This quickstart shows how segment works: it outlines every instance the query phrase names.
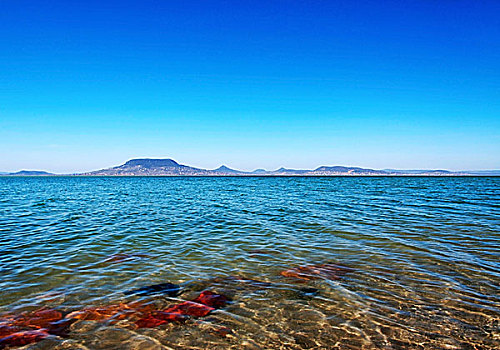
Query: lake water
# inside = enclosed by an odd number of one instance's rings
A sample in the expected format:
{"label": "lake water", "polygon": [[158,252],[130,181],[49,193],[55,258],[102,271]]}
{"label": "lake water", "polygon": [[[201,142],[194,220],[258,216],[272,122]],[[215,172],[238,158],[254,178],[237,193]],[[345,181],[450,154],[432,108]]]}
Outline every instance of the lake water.
{"label": "lake water", "polygon": [[[25,347],[33,349],[296,349],[492,349],[500,347],[500,178],[347,177],[315,178],[290,177],[214,178],[192,177],[172,178],[118,177],[0,177],[0,328],[20,324],[20,331],[38,328],[19,321],[34,316],[38,310],[57,310],[70,321],[64,334],[52,333]],[[230,301],[204,316],[192,316],[181,322],[175,321],[140,329],[136,320],[195,297],[207,290],[226,296]],[[124,295],[125,291],[167,282],[180,285],[182,294],[169,296],[164,293]]]}

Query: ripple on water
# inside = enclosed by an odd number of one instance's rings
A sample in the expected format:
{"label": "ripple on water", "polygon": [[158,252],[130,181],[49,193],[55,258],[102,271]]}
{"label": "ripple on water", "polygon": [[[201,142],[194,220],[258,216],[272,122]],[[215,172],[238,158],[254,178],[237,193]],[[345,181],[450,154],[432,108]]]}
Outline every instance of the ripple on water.
{"label": "ripple on water", "polygon": [[[30,349],[140,349],[189,348],[234,349],[381,348],[491,349],[500,348],[500,220],[500,178],[110,178],[52,177],[48,178],[0,178],[0,327],[7,335],[11,326],[26,334],[16,339],[33,340]],[[195,301],[204,290],[220,294],[231,300],[218,309],[199,308],[171,323],[166,314],[187,313],[185,303]],[[52,310],[71,320],[66,333],[56,333],[41,321],[23,322],[42,310]],[[180,286],[180,295],[123,293],[170,282]],[[137,327],[139,317],[161,320],[151,328]],[[342,273],[328,266],[344,266]]]}

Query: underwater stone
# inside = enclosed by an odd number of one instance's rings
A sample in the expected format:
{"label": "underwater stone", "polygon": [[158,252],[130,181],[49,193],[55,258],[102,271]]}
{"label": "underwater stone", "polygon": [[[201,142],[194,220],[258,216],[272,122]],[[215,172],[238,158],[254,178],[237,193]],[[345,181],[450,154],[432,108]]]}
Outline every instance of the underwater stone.
{"label": "underwater stone", "polygon": [[48,337],[49,334],[44,330],[26,330],[28,331],[23,331],[12,334],[6,337],[0,338],[0,350],[6,347],[17,346],[21,346],[37,342]]}
{"label": "underwater stone", "polygon": [[214,310],[225,305],[229,299],[226,296],[209,291],[205,291],[192,301],[186,301],[179,304],[175,304],[162,311],[154,311],[150,313],[145,317],[142,318],[135,323],[138,328],[153,328],[166,323],[173,322],[181,322],[190,317],[202,317],[207,315]]}
{"label": "underwater stone", "polygon": [[43,309],[38,311],[22,314],[20,316],[14,323],[20,325],[27,327],[34,328],[46,328],[50,327],[52,323],[61,320],[63,316],[61,312],[51,309]]}
{"label": "underwater stone", "polygon": [[195,302],[203,304],[211,307],[218,308],[223,307],[228,302],[228,298],[226,296],[214,293],[215,292],[207,291],[203,291],[198,297],[193,300]]}
{"label": "underwater stone", "polygon": [[17,326],[7,325],[0,325],[0,338],[2,338],[18,332],[22,330],[23,329]]}
{"label": "underwater stone", "polygon": [[209,306],[195,302],[189,301],[182,302],[184,303],[174,305],[164,310],[167,313],[171,313],[175,314],[186,315],[196,317],[200,317],[205,316],[215,309]]}
{"label": "underwater stone", "polygon": [[167,323],[168,321],[155,318],[151,316],[137,320],[135,324],[139,328],[154,328]]}
{"label": "underwater stone", "polygon": [[0,320],[0,349],[9,346],[21,346],[37,342],[45,338],[50,334],[61,336],[67,336],[69,325],[74,321],[70,320],[62,320],[62,313],[53,309],[42,309],[36,311],[28,312],[24,312],[18,315],[10,315]]}

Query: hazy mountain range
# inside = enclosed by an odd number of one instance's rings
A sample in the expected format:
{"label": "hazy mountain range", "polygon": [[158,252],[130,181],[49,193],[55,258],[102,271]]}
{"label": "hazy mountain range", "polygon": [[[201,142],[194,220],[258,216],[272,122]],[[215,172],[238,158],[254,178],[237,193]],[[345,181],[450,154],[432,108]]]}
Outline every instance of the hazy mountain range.
{"label": "hazy mountain range", "polygon": [[[445,170],[401,170],[391,169],[377,170],[357,167],[335,166],[321,166],[315,169],[292,169],[282,168],[272,171],[260,169],[250,172],[246,172],[233,169],[223,165],[216,169],[211,170],[198,168],[180,164],[171,159],[132,159],[119,166],[84,173],[72,174],[58,174],[61,175],[84,176],[393,176],[404,175],[409,176],[413,175],[424,176],[500,176],[500,170],[478,171],[467,171],[453,172]],[[42,171],[23,170],[15,173],[0,173],[0,175],[9,176],[44,176],[57,175]]]}

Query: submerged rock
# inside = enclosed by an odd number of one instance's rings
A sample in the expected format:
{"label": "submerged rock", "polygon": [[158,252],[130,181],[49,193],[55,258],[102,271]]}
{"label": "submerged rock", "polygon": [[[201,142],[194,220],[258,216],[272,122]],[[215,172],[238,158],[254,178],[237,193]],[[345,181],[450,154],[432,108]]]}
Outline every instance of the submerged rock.
{"label": "submerged rock", "polygon": [[169,321],[157,318],[153,316],[149,316],[144,318],[140,319],[135,323],[138,328],[154,328],[160,326],[160,325],[168,323]]}
{"label": "submerged rock", "polygon": [[142,287],[138,289],[126,291],[123,293],[126,295],[138,295],[145,296],[157,294],[165,294],[171,297],[174,297],[180,294],[180,290],[181,290],[180,286],[172,283],[163,283]]}
{"label": "submerged rock", "polygon": [[141,317],[154,309],[154,306],[149,304],[144,304],[136,302],[126,303],[114,304],[105,306],[84,308],[84,309],[72,312],[65,317],[68,318],[82,320],[100,321],[113,320],[121,320],[136,317]]}
{"label": "submerged rock", "polygon": [[67,318],[81,320],[100,321],[107,320],[118,314],[119,310],[114,308],[114,306],[111,308],[104,307],[94,308],[87,308],[80,310],[72,312],[66,316],[69,317]]}
{"label": "submerged rock", "polygon": [[[216,309],[225,306],[230,299],[224,295],[209,291],[204,291],[191,301],[184,301],[170,306],[163,310],[158,310],[156,304],[149,303],[135,302],[114,304],[96,307],[89,307],[68,313],[65,317],[62,312],[52,309],[42,309],[30,312],[26,312],[16,315],[7,315],[0,318],[0,348],[21,346],[37,342],[51,335],[68,336],[70,325],[77,320],[86,321],[113,321],[126,320],[134,322],[138,328],[152,328],[170,322],[182,322],[192,317],[196,318],[205,316]],[[177,295],[181,287],[170,283],[166,283],[145,287],[128,293],[128,294],[162,292],[171,295]]]}
{"label": "submerged rock", "polygon": [[185,301],[185,302],[178,304],[172,306],[166,309],[165,312],[171,314],[177,314],[187,316],[200,317],[208,315],[212,311],[216,309],[214,308],[197,302],[191,301]]}
{"label": "submerged rock", "polygon": [[145,317],[137,321],[135,325],[139,328],[153,328],[166,323],[173,322],[181,322],[190,317],[204,317],[217,308],[223,307],[229,300],[226,296],[209,291],[204,291],[197,297],[191,301],[185,301],[181,303],[173,305],[162,311],[154,311],[150,313]]}
{"label": "submerged rock", "polygon": [[42,329],[36,330],[28,330],[17,332],[7,336],[0,339],[0,349],[7,347],[17,346],[21,346],[37,342],[42,340],[49,336],[49,334],[46,330]]}
{"label": "submerged rock", "polygon": [[195,302],[199,303],[215,308],[219,308],[225,306],[226,304],[229,300],[226,296],[214,293],[215,292],[207,291],[203,291],[198,297],[193,300]]}
{"label": "submerged rock", "polygon": [[18,332],[23,330],[22,329],[22,328],[8,324],[2,324],[4,325],[0,325],[0,338],[2,338]]}
{"label": "submerged rock", "polygon": [[13,323],[15,325],[32,328],[46,328],[50,327],[52,323],[61,320],[63,317],[62,313],[56,310],[52,309],[43,309],[33,312],[23,313],[16,318]]}
{"label": "submerged rock", "polygon": [[87,321],[109,321],[132,320],[147,318],[151,312],[155,311],[155,306],[152,304],[144,304],[137,302],[133,302],[127,303],[114,304],[97,307],[89,307],[69,313],[66,317],[68,319]]}
{"label": "submerged rock", "polygon": [[75,321],[74,319],[61,319],[61,320],[53,322],[47,327],[47,330],[49,334],[54,335],[61,337],[66,337],[69,335],[69,331],[70,327]]}
{"label": "submerged rock", "polygon": [[290,269],[282,271],[281,275],[285,277],[293,278],[308,281],[306,280],[310,280],[322,278],[330,280],[336,280],[340,279],[343,275],[351,270],[350,268],[343,266],[335,264],[329,263],[313,265],[300,266]]}
{"label": "submerged rock", "polygon": [[154,311],[149,315],[154,318],[166,321],[171,321],[182,322],[188,319],[188,315],[184,315],[180,313],[175,313],[174,310],[173,310],[169,308],[164,311]]}
{"label": "submerged rock", "polygon": [[64,320],[62,312],[52,309],[41,309],[36,311],[24,312],[17,315],[8,315],[0,319],[0,349],[7,347],[21,346],[37,342],[45,338],[50,334],[60,336],[66,336],[68,333],[68,329],[73,320]]}

